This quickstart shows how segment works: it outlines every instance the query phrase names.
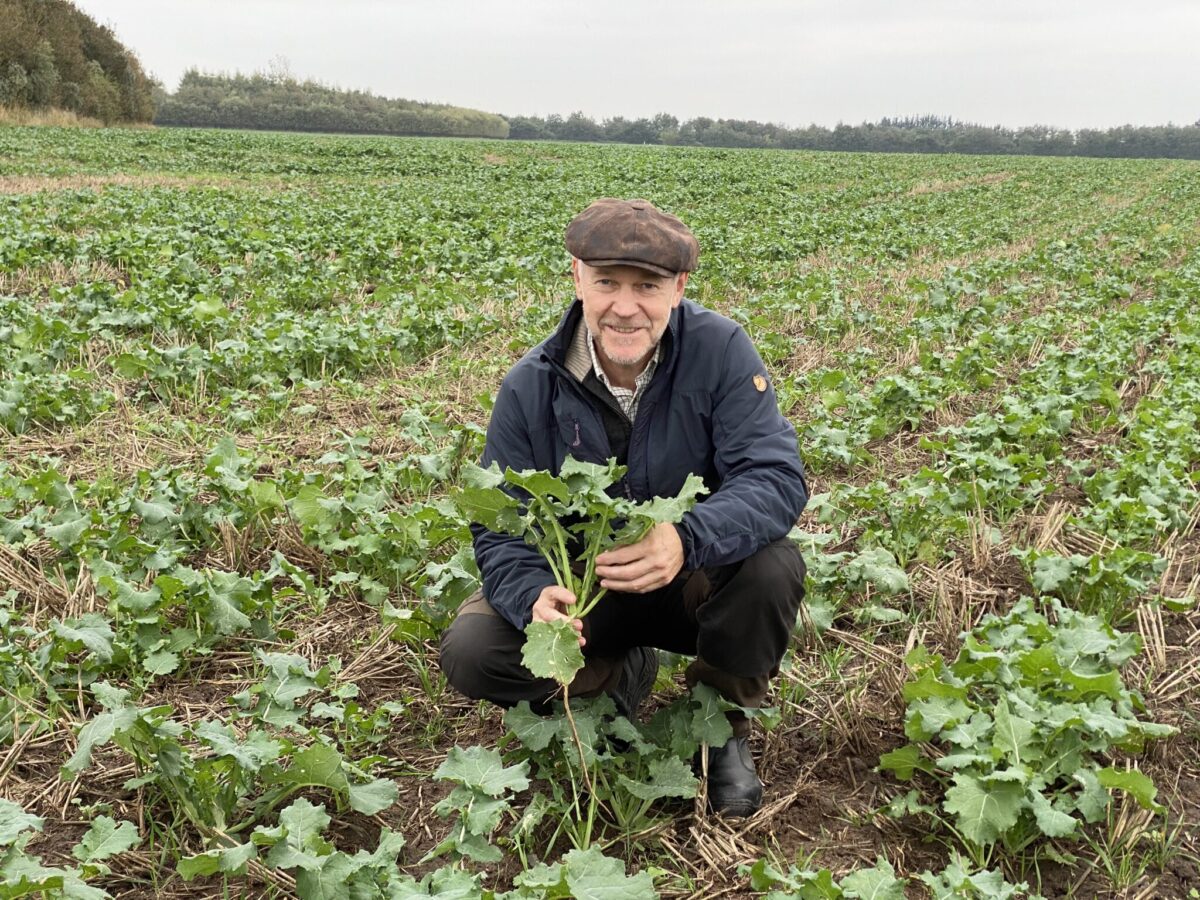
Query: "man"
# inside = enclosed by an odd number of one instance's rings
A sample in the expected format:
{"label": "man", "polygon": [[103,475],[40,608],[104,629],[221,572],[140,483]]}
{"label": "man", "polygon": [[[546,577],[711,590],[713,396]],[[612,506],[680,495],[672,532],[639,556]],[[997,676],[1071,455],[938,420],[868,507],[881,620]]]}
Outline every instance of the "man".
{"label": "man", "polygon": [[[572,697],[611,693],[621,713],[633,719],[657,672],[657,648],[695,656],[686,673],[688,684],[705,683],[742,708],[761,707],[789,640],[803,593],[804,564],[794,544],[785,538],[808,498],[794,430],[780,413],[762,361],[739,325],[682,297],[699,252],[697,240],[681,221],[642,200],[601,199],[580,213],[566,229],[576,296],[555,333],[520,360],[506,376],[496,399],[483,456],[483,465],[557,471],[567,456],[600,464],[612,456],[629,469],[617,488],[636,500],[677,494],[689,473],[701,474],[711,492],[677,525],[659,524],[637,543],[600,554],[595,569],[607,594],[583,622],[575,621],[587,663],[570,687]],[[450,683],[466,695],[512,706],[524,699],[543,709],[557,685],[534,677],[520,664],[524,629],[530,622],[567,618],[564,608],[576,598],[555,583],[548,563],[523,540],[475,527],[474,549],[483,578],[483,592],[468,600],[442,639],[442,665]],[[708,798],[714,812],[748,816],[760,807],[762,790],[747,743],[749,723],[743,713],[733,713],[734,739],[708,753]]]}

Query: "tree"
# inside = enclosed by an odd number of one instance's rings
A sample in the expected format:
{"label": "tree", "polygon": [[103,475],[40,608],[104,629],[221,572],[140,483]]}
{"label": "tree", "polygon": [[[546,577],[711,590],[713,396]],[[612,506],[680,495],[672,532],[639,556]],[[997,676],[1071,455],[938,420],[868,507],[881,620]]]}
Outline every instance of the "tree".
{"label": "tree", "polygon": [[563,124],[561,134],[562,139],[572,141],[599,141],[603,139],[603,131],[596,122],[579,111],[574,111]]}
{"label": "tree", "polygon": [[0,0],[0,101],[10,105],[38,108],[61,107],[113,121],[124,120],[147,121],[153,113],[151,86],[137,60],[107,27],[101,26],[67,0]]}
{"label": "tree", "polygon": [[25,68],[19,63],[15,61],[10,61],[0,81],[0,103],[5,105],[22,107],[27,105],[29,81]]}
{"label": "tree", "polygon": [[509,138],[520,140],[535,140],[544,139],[549,136],[543,121],[535,117],[516,116],[509,119]]}
{"label": "tree", "polygon": [[84,115],[99,119],[107,125],[119,119],[121,109],[121,98],[117,87],[106,75],[100,63],[93,59],[87,63],[87,78],[81,89],[81,110]]}
{"label": "tree", "polygon": [[55,66],[53,48],[48,40],[42,39],[34,50],[32,66],[29,72],[29,100],[34,107],[45,108],[52,105],[55,99],[59,78],[58,72]]}

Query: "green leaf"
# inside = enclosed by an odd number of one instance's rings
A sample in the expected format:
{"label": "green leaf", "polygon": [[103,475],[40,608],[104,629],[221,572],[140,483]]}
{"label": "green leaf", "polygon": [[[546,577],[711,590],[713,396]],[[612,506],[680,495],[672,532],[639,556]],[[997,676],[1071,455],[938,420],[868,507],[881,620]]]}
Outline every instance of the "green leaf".
{"label": "green leaf", "polygon": [[348,783],[348,795],[351,808],[365,815],[374,815],[391,806],[396,802],[399,792],[399,787],[392,779],[378,778],[362,784]]}
{"label": "green leaf", "polygon": [[316,786],[327,787],[337,791],[345,791],[348,783],[346,776],[342,769],[344,760],[339,751],[332,746],[318,742],[294,754],[290,766],[275,778],[276,783],[295,787]]}
{"label": "green leaf", "polygon": [[965,700],[967,696],[967,689],[960,685],[956,685],[939,678],[931,667],[923,670],[919,677],[912,681],[907,682],[903,687],[902,691],[904,699],[910,703],[915,701],[935,698]]}
{"label": "green leaf", "polygon": [[123,709],[129,706],[130,690],[122,688],[105,681],[97,681],[92,686],[93,695],[102,708],[115,712]]}
{"label": "green leaf", "polygon": [[565,874],[563,862],[550,865],[542,862],[517,874],[514,878],[514,884],[529,891],[537,891],[527,896],[539,897],[546,896],[551,897],[560,896],[565,889],[564,878]]}
{"label": "green leaf", "polygon": [[642,800],[651,801],[666,797],[691,798],[695,796],[700,783],[693,774],[689,765],[677,756],[652,759],[647,767],[647,775],[644,781],[634,781],[623,774],[618,776],[618,781],[624,789],[634,796]]}
{"label": "green leaf", "polygon": [[500,488],[505,482],[504,475],[499,468],[498,464],[494,462],[487,468],[481,467],[474,463],[468,462],[461,467],[460,474],[462,483],[467,487],[483,489]]}
{"label": "green leaf", "polygon": [[93,654],[101,664],[111,662],[113,654],[112,642],[114,634],[107,620],[98,613],[88,613],[70,623],[55,621],[51,624],[52,633],[65,641],[78,642]]}
{"label": "green leaf", "polygon": [[531,622],[525,629],[526,638],[522,651],[522,662],[535,677],[552,679],[563,685],[569,685],[575,675],[585,664],[579,645],[579,636],[569,620],[560,619],[549,622]]}
{"label": "green leaf", "polygon": [[841,879],[841,887],[846,897],[861,898],[861,900],[905,900],[904,880],[897,878],[894,869],[884,857],[879,856],[875,867],[857,870]]}
{"label": "green leaf", "polygon": [[261,651],[257,654],[261,662],[270,669],[270,675],[264,680],[262,695],[267,702],[289,709],[293,708],[298,700],[321,687],[321,672],[313,672],[304,658],[295,654],[273,653]]}
{"label": "green leaf", "polygon": [[117,731],[122,731],[130,727],[136,719],[137,711],[133,706],[115,712],[107,711],[99,714],[85,724],[78,734],[76,751],[63,767],[71,775],[77,774],[90,765],[92,749],[107,743]]}
{"label": "green leaf", "polygon": [[431,897],[440,900],[480,900],[485,894],[479,883],[479,876],[456,868],[441,868],[426,876],[419,883],[406,876],[389,886],[388,900],[424,900]]}
{"label": "green leaf", "polygon": [[1125,691],[1119,672],[1114,669],[1099,675],[1082,675],[1068,669],[1062,673],[1062,680],[1075,689],[1067,694],[1070,699],[1083,699],[1095,694],[1100,694],[1116,701],[1123,699]]}
{"label": "green leaf", "polygon": [[978,744],[992,731],[994,724],[992,717],[985,712],[978,711],[968,719],[951,728],[944,730],[940,737],[947,741],[964,748],[973,748]]}
{"label": "green leaf", "polygon": [[245,873],[248,862],[257,857],[257,848],[251,841],[231,848],[218,848],[188,857],[181,858],[178,862],[176,868],[182,878],[187,882],[197,877],[204,877],[219,873],[240,875]]}
{"label": "green leaf", "polygon": [[1034,725],[1025,719],[1012,716],[1006,698],[1002,696],[997,702],[995,709],[994,724],[993,747],[1005,755],[1013,766],[1021,766],[1041,757],[1041,754],[1033,748],[1032,739],[1034,732]]}
{"label": "green leaf", "polygon": [[499,797],[508,791],[520,792],[528,788],[528,762],[523,762],[515,766],[505,767],[498,751],[477,746],[465,749],[455,746],[448,752],[447,757],[434,774],[435,778],[474,788],[491,797]]}
{"label": "green leaf", "polygon": [[498,487],[490,488],[478,488],[466,487],[455,495],[455,504],[466,518],[498,533],[522,534],[525,527],[521,517],[521,507],[519,501]]}
{"label": "green leaf", "polygon": [[966,838],[975,844],[982,846],[992,843],[1003,833],[1016,824],[1025,802],[1025,790],[1022,785],[1009,781],[985,783],[982,779],[963,773],[955,773],[953,780],[955,784],[946,791],[943,806],[946,812],[957,815],[956,828]]}
{"label": "green leaf", "polygon": [[1150,778],[1136,769],[1120,770],[1110,767],[1097,770],[1096,776],[1100,784],[1106,788],[1121,790],[1132,795],[1142,808],[1161,814],[1165,811],[1165,807],[1155,801],[1157,790]]}
{"label": "green leaf", "polygon": [[507,710],[504,715],[504,722],[507,727],[527,749],[537,752],[544,750],[557,736],[565,719],[560,717],[549,717],[537,715],[531,709],[528,701],[522,701],[518,705]]}
{"label": "green leaf", "polygon": [[845,564],[843,573],[847,583],[854,585],[870,584],[883,593],[893,595],[908,591],[910,587],[908,578],[904,570],[899,567],[895,558],[889,551],[881,547],[874,547],[863,551]]}
{"label": "green leaf", "polygon": [[933,771],[933,764],[923,757],[919,746],[911,743],[895,750],[885,753],[880,757],[879,768],[886,771],[892,771],[899,780],[910,781],[916,769],[927,773]]}
{"label": "green leaf", "polygon": [[80,515],[56,525],[48,525],[44,527],[44,534],[65,550],[74,547],[79,540],[82,534],[90,524],[90,516]]}
{"label": "green leaf", "polygon": [[972,898],[985,900],[1042,900],[1038,895],[1028,893],[1029,887],[1025,881],[1015,885],[1006,882],[1001,872],[988,870],[970,873],[960,860],[956,859],[951,861],[941,873],[923,872],[918,876],[931,890],[934,900],[966,900]]}
{"label": "green leaf", "polygon": [[697,683],[692,689],[692,696],[695,707],[692,714],[691,735],[696,742],[713,747],[721,747],[733,737],[733,731],[723,708],[721,698],[713,688],[703,683]]}
{"label": "green leaf", "polygon": [[458,853],[479,863],[486,864],[496,863],[503,859],[503,854],[500,849],[489,843],[485,836],[473,834],[467,834],[455,842],[454,848]]}
{"label": "green leaf", "polygon": [[319,486],[311,484],[301,488],[291,502],[291,511],[301,525],[312,530],[322,533],[337,526],[338,515],[326,507],[328,499]]}
{"label": "green leaf", "polygon": [[123,378],[135,379],[150,371],[153,367],[148,361],[136,355],[129,353],[123,353],[113,359],[112,364],[114,371]]}
{"label": "green leaf", "polygon": [[352,808],[365,814],[374,814],[391,805],[395,798],[398,788],[387,779],[377,779],[360,785],[352,781],[341,753],[334,747],[319,743],[314,744],[295,754],[288,769],[269,778],[268,783],[288,789],[293,789],[310,786],[317,786],[329,788],[348,800]]}
{"label": "green leaf", "polygon": [[150,502],[135,499],[132,503],[132,510],[147,524],[157,524],[167,521],[172,521],[177,517],[177,513],[169,504]]}
{"label": "green leaf", "polygon": [[626,467],[618,465],[615,459],[609,459],[605,464],[598,464],[582,461],[568,455],[564,460],[559,472],[559,477],[567,484],[570,495],[585,495],[590,499],[604,502],[606,489],[618,481],[626,474]]}
{"label": "green leaf", "polygon": [[248,733],[245,739],[240,739],[234,729],[218,722],[204,720],[194,727],[194,735],[214,750],[217,755],[232,758],[245,772],[256,772],[269,763],[274,762],[282,752],[283,742],[269,737],[262,730],[255,730]]}
{"label": "green leaf", "polygon": [[1059,678],[1063,674],[1064,669],[1052,645],[1043,645],[1018,656],[1015,665],[1029,683],[1037,684]]}
{"label": "green leaf", "polygon": [[832,627],[837,611],[836,606],[827,599],[816,597],[805,597],[803,606],[807,614],[807,621],[811,623],[813,629],[818,633],[823,633]]}
{"label": "green leaf", "polygon": [[564,503],[569,503],[571,494],[566,483],[548,472],[540,470],[525,470],[518,472],[510,469],[505,472],[505,481],[510,485],[521,488],[530,494],[545,497],[552,497]]}
{"label": "green leaf", "polygon": [[209,589],[207,619],[207,623],[217,635],[232,635],[247,630],[251,627],[251,620],[239,608],[231,593],[227,593],[213,584]]}
{"label": "green leaf", "polygon": [[279,814],[279,827],[272,829],[256,828],[253,838],[256,842],[274,842],[266,857],[267,865],[278,868],[320,869],[327,861],[334,848],[320,836],[331,820],[323,806],[313,804],[305,798],[299,798]]}
{"label": "green leaf", "polygon": [[320,866],[315,868],[301,868],[296,874],[296,895],[307,900],[352,900],[355,896],[357,884],[351,883],[360,867],[354,859],[339,851],[322,858]]}
{"label": "green leaf", "polygon": [[280,510],[286,507],[284,498],[276,484],[270,481],[251,480],[247,491],[257,510],[266,510],[271,509]]}
{"label": "green leaf", "polygon": [[315,805],[304,798],[299,798],[279,813],[279,822],[285,829],[289,837],[301,844],[308,844],[312,838],[317,837],[327,828],[331,820],[323,805]]}
{"label": "green leaf", "polygon": [[656,497],[635,506],[632,511],[633,515],[653,523],[676,523],[682,520],[683,516],[693,508],[698,497],[709,493],[709,489],[705,486],[702,476],[690,473],[676,496],[667,498]]}
{"label": "green leaf", "polygon": [[1039,791],[1034,790],[1031,795],[1031,804],[1039,829],[1047,836],[1053,838],[1065,837],[1074,833],[1078,822],[1070,815],[1054,808],[1050,800]]}
{"label": "green leaf", "polygon": [[150,610],[164,598],[159,582],[169,587],[172,582],[178,583],[178,579],[173,579],[168,576],[159,576],[152,587],[146,590],[139,590],[132,584],[114,574],[105,574],[97,579],[97,584],[102,593],[109,595],[112,599],[109,606],[111,612],[114,605],[116,610],[137,615]]}
{"label": "green leaf", "polygon": [[1056,554],[1038,555],[1034,563],[1031,579],[1032,584],[1039,593],[1046,594],[1056,593],[1061,587],[1073,578],[1079,567],[1078,561],[1083,559],[1086,563],[1086,558],[1076,556],[1065,558]]}
{"label": "green leaf", "polygon": [[905,725],[906,736],[915,741],[927,740],[944,729],[958,725],[969,720],[973,713],[972,707],[960,700],[935,697],[928,700],[913,702],[909,708]]}
{"label": "green leaf", "polygon": [[131,822],[125,821],[118,823],[108,816],[100,815],[93,822],[78,844],[72,850],[72,854],[75,858],[85,862],[103,860],[138,845],[141,839],[135,826]]}
{"label": "green leaf", "polygon": [[801,880],[791,877],[795,872],[794,865],[789,873],[784,873],[771,864],[767,859],[760,858],[749,866],[739,866],[739,874],[748,875],[751,889],[757,892],[764,892],[781,885],[798,891],[802,886]]}
{"label": "green leaf", "polygon": [[192,318],[199,323],[207,322],[225,314],[226,309],[220,298],[215,296],[198,294],[189,311]]}
{"label": "green leaf", "polygon": [[396,832],[385,826],[381,832],[377,846],[374,851],[359,850],[354,857],[356,861],[360,861],[365,866],[381,866],[387,868],[395,867],[397,857],[407,843],[402,833]]}
{"label": "green leaf", "polygon": [[179,667],[180,659],[177,654],[167,650],[161,650],[146,656],[143,660],[143,668],[152,675],[164,675],[175,671]]}
{"label": "green leaf", "polygon": [[444,809],[440,803],[435,809],[449,816],[454,810],[462,811],[462,820],[465,824],[467,831],[485,838],[489,836],[498,826],[504,813],[512,808],[508,799],[504,797],[496,798],[483,796],[473,788],[457,785],[450,795],[453,799]]}
{"label": "green leaf", "polygon": [[65,900],[111,900],[111,896],[106,891],[88,884],[81,878],[79,870],[60,870],[64,872],[61,890],[61,897]]}
{"label": "green leaf", "polygon": [[1094,823],[1103,820],[1110,805],[1110,796],[1101,783],[1093,770],[1086,768],[1080,768],[1071,777],[1083,788],[1075,800],[1076,808],[1084,817],[1087,822]]}
{"label": "green leaf", "polygon": [[658,894],[654,889],[649,873],[641,872],[633,876],[626,876],[624,863],[619,860],[606,857],[595,847],[584,850],[572,850],[565,855],[566,881],[574,900],[657,900]]}
{"label": "green leaf", "polygon": [[8,846],[14,843],[19,835],[26,831],[41,831],[43,826],[43,819],[37,816],[26,813],[22,807],[4,798],[0,798],[0,847]]}

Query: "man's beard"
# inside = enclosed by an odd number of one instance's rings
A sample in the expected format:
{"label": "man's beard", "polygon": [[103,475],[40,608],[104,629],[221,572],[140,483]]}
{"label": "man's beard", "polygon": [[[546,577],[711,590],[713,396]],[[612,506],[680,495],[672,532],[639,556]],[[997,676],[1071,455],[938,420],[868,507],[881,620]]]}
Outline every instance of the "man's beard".
{"label": "man's beard", "polygon": [[[616,323],[600,321],[601,333],[599,337],[600,343],[605,355],[615,364],[623,366],[633,366],[645,360],[654,350],[662,334],[654,334],[649,323],[632,326]],[[650,337],[649,345],[646,349],[634,350],[612,346],[608,339],[613,334],[607,329],[612,326],[618,327],[634,327],[639,329]]]}

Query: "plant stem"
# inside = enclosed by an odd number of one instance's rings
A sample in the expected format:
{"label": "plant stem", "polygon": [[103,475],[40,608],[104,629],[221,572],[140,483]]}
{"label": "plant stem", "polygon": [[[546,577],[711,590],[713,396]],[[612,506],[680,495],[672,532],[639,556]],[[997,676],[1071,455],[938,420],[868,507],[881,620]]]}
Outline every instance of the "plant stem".
{"label": "plant stem", "polygon": [[588,614],[603,597],[607,593],[607,589],[600,589],[583,608],[577,611],[574,618],[582,618]]}
{"label": "plant stem", "polygon": [[[544,554],[559,580],[559,585],[573,592],[575,587],[570,567],[570,558],[566,545],[566,535],[550,503],[540,495],[533,492],[532,496],[538,508],[537,514],[546,540],[545,546],[557,551],[559,563],[557,567],[550,559],[551,554]],[[553,545],[548,539],[552,531],[554,538]],[[545,524],[549,524],[550,528],[546,529]]]}
{"label": "plant stem", "polygon": [[564,709],[580,759],[581,767],[585,783],[590,796],[594,796],[594,791],[585,754],[581,740],[579,736],[569,702],[569,686],[564,684],[563,693]]}
{"label": "plant stem", "polygon": [[587,608],[582,612],[573,612],[577,617],[581,617],[592,606],[588,604],[590,594],[595,576],[595,570],[596,558],[599,554],[600,550],[599,544],[605,535],[610,516],[609,510],[605,508],[600,521],[600,527],[596,530],[592,545],[587,548],[587,564],[580,594],[577,598],[576,609],[581,603]]}

